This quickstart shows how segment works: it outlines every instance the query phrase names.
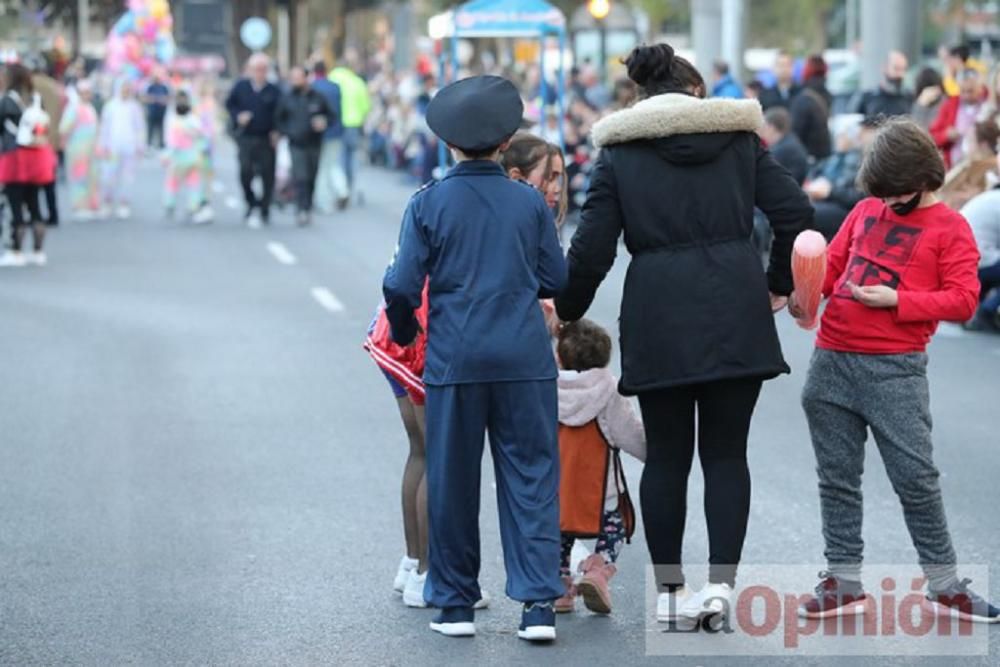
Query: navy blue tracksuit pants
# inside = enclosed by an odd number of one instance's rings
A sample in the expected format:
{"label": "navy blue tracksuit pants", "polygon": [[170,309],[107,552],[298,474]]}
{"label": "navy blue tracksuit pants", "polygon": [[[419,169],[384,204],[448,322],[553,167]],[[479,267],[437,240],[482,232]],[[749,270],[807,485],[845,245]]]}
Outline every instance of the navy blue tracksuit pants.
{"label": "navy blue tracksuit pants", "polygon": [[506,595],[518,601],[554,600],[565,592],[559,576],[560,542],[558,494],[559,484],[558,413],[556,380],[426,386],[426,461],[429,521],[429,561],[430,603],[436,607],[471,607],[481,596],[478,581],[480,565],[479,521],[481,465],[485,434],[488,430],[496,480],[500,530],[507,577]]}

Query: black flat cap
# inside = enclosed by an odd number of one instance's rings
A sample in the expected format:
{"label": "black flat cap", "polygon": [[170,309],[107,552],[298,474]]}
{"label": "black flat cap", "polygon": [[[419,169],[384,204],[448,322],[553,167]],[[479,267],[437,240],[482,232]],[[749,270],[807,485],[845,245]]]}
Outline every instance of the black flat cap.
{"label": "black flat cap", "polygon": [[465,151],[479,151],[498,146],[509,138],[519,129],[523,113],[523,103],[515,86],[508,80],[500,77],[483,75],[462,79],[443,88],[431,99],[426,112],[426,120],[431,130],[447,144]]}

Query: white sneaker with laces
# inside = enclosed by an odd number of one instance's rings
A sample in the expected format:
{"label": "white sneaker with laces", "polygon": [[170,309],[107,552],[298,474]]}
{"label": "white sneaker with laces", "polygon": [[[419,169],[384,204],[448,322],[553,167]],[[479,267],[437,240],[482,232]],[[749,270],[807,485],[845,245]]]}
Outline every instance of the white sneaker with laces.
{"label": "white sneaker with laces", "polygon": [[393,586],[393,590],[399,593],[403,592],[405,588],[411,571],[416,569],[418,565],[418,560],[410,558],[404,554],[400,561],[394,581]]}
{"label": "white sneaker with laces", "polygon": [[677,621],[680,617],[680,610],[685,603],[692,595],[691,591],[686,587],[676,588],[673,593],[667,592],[659,594],[657,599],[656,616],[656,621],[665,623]]}
{"label": "white sneaker with laces", "polygon": [[415,567],[409,573],[402,596],[405,605],[412,608],[426,608],[428,605],[424,595],[424,590],[426,583],[427,573],[418,573]]}
{"label": "white sneaker with laces", "polygon": [[681,616],[690,619],[696,619],[715,614],[728,614],[732,603],[732,589],[727,583],[717,584],[709,583],[699,591],[693,594],[681,605],[680,612]]}
{"label": "white sneaker with laces", "polygon": [[26,259],[26,263],[31,264],[38,266],[45,266],[47,263],[47,257],[45,253],[41,251],[28,253]]}
{"label": "white sneaker with laces", "polygon": [[6,251],[0,258],[0,267],[22,267],[26,265],[27,261],[23,253],[16,251]]}

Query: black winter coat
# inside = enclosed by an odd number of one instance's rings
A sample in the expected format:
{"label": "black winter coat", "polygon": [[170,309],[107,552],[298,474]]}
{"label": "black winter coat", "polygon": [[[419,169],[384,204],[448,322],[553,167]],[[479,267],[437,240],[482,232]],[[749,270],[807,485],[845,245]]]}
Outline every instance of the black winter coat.
{"label": "black winter coat", "polygon": [[[632,258],[625,283],[620,316],[622,371],[620,391],[627,395],[676,386],[740,377],[772,377],[789,371],[781,350],[767,291],[787,296],[792,290],[790,254],[795,235],[812,224],[812,206],[786,170],[778,165],[754,132],[763,122],[759,105],[753,100],[699,99],[684,95],[670,94],[649,98],[594,125],[593,140],[602,149],[593,171],[581,221],[569,251],[569,285],[555,305],[561,320],[581,319],[615,259],[618,238],[622,233]],[[766,212],[775,235],[769,271],[765,274],[751,240],[754,206]]]}
{"label": "black winter coat", "polygon": [[817,160],[822,159],[830,155],[832,151],[832,142],[829,124],[832,96],[827,90],[822,79],[810,79],[790,104],[789,111],[792,118],[793,131],[797,135],[811,157]]}

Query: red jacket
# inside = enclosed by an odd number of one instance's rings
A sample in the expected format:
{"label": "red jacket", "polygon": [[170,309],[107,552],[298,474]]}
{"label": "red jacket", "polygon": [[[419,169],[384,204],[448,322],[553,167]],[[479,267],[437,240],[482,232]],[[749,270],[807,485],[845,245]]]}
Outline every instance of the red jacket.
{"label": "red jacket", "polygon": [[[869,198],[859,203],[848,216],[828,249],[828,267],[822,294],[830,299],[822,317],[817,346],[829,350],[867,354],[898,354],[924,351],[940,321],[967,321],[977,309],[980,286],[977,273],[979,254],[970,226],[962,216],[942,203],[916,210],[906,216],[898,216],[879,199]],[[860,286],[886,285],[898,291],[898,307],[884,309],[870,308],[854,300],[846,284],[848,280]]]}
{"label": "red jacket", "polygon": [[955,96],[946,98],[939,108],[937,116],[930,126],[929,131],[936,144],[942,151],[946,169],[951,169],[951,150],[955,142],[948,137],[948,131],[955,126],[961,97]]}

